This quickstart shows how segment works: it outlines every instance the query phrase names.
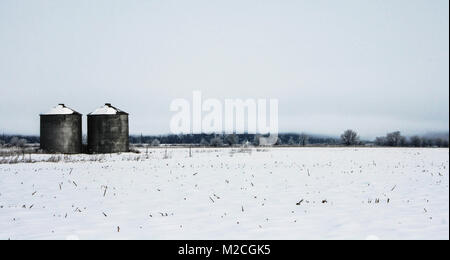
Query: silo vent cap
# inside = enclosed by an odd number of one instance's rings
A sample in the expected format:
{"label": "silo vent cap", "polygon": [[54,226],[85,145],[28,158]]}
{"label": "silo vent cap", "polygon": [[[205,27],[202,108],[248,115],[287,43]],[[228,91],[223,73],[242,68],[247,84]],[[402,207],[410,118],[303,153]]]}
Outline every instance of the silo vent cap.
{"label": "silo vent cap", "polygon": [[109,103],[105,103],[105,105],[95,110],[91,113],[88,115],[110,115],[123,114],[127,114],[127,113],[113,106]]}
{"label": "silo vent cap", "polygon": [[67,107],[63,104],[58,104],[58,105],[54,107],[46,113],[43,115],[63,115],[76,114],[80,114],[74,110]]}

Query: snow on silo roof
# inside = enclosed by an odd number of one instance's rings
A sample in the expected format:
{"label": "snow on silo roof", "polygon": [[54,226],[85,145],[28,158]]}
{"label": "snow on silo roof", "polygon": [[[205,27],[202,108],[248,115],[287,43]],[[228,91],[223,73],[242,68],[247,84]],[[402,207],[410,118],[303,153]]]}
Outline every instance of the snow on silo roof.
{"label": "snow on silo roof", "polygon": [[77,114],[81,114],[72,109],[67,107],[63,104],[58,104],[58,105],[54,107],[46,113],[42,115],[64,115]]}
{"label": "snow on silo roof", "polygon": [[106,103],[105,105],[95,110],[91,113],[88,115],[108,115],[123,114],[127,114],[127,113],[113,106],[109,103]]}

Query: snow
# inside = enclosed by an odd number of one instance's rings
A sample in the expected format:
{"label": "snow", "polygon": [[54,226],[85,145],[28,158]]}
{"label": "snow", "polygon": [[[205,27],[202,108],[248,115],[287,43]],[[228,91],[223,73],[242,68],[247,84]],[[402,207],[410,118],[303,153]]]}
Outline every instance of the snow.
{"label": "snow", "polygon": [[92,115],[112,115],[116,114],[121,111],[113,107],[108,105],[105,105],[97,109],[91,113],[89,114]]}
{"label": "snow", "polygon": [[44,114],[47,115],[66,115],[75,113],[75,111],[69,108],[64,106],[65,105],[58,105],[54,107],[46,113]]}
{"label": "snow", "polygon": [[31,155],[35,163],[0,164],[0,239],[445,239],[449,239],[449,149],[371,148],[288,148],[218,149],[192,148],[192,158],[186,148],[155,148],[136,154],[129,153],[105,155]]}

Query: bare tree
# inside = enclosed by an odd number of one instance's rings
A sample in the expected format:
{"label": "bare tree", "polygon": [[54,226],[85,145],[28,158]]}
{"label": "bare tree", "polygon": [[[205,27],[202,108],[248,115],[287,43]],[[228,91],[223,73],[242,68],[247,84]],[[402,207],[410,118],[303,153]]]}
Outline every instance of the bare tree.
{"label": "bare tree", "polygon": [[25,139],[19,139],[17,142],[17,147],[24,148],[26,146],[27,142],[27,140]]}
{"label": "bare tree", "polygon": [[445,141],[441,138],[436,138],[434,141],[434,145],[438,147],[443,147],[443,142]]}
{"label": "bare tree", "polygon": [[291,136],[288,141],[288,145],[292,146],[296,144],[294,138]]}
{"label": "bare tree", "polygon": [[244,140],[242,143],[242,146],[245,147],[249,147],[251,144],[248,140]]}
{"label": "bare tree", "polygon": [[205,138],[202,138],[200,142],[200,145],[203,146],[208,146],[209,144]]}
{"label": "bare tree", "polygon": [[406,137],[402,136],[400,138],[399,146],[403,147],[407,146],[407,141]]}
{"label": "bare tree", "polygon": [[10,140],[9,144],[12,146],[17,146],[18,142],[19,142],[19,138],[17,137],[12,137]]}
{"label": "bare tree", "polygon": [[239,143],[239,137],[235,134],[230,134],[225,137],[225,142],[230,146],[232,146]]}
{"label": "bare tree", "polygon": [[406,143],[406,138],[402,136],[401,135],[400,131],[394,131],[396,132],[388,133],[386,136],[386,144],[389,146],[394,146],[392,147],[400,146],[404,146]]}
{"label": "bare tree", "polygon": [[433,140],[429,138],[423,137],[422,140],[422,146],[425,147],[429,147],[433,145]]}
{"label": "bare tree", "polygon": [[309,140],[309,136],[307,134],[303,133],[302,132],[299,136],[299,141],[300,145],[305,146],[307,145]]}
{"label": "bare tree", "polygon": [[151,144],[151,146],[160,146],[160,141],[158,139],[154,139]]}
{"label": "bare tree", "polygon": [[350,129],[348,129],[341,135],[341,139],[343,144],[348,146],[353,145],[355,145],[359,143],[359,138],[356,132]]}
{"label": "bare tree", "polygon": [[416,147],[421,147],[422,145],[422,138],[421,138],[418,136],[414,136],[410,137],[410,142],[411,146]]}
{"label": "bare tree", "polygon": [[216,147],[221,146],[223,145],[223,141],[221,137],[215,136],[217,137],[215,137],[210,140],[210,144],[211,146],[215,146]]}
{"label": "bare tree", "polygon": [[386,145],[386,137],[376,137],[375,141],[375,145],[379,146],[383,146]]}

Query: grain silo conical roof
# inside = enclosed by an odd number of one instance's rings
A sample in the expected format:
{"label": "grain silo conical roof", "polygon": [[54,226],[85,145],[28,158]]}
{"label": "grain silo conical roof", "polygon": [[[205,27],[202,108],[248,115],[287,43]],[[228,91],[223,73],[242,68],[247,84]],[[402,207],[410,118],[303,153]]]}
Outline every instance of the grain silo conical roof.
{"label": "grain silo conical roof", "polygon": [[109,103],[105,103],[105,105],[98,108],[92,112],[87,115],[111,115],[124,114],[128,115],[129,114],[113,106]]}
{"label": "grain silo conical roof", "polygon": [[58,105],[52,108],[46,113],[42,114],[43,115],[64,115],[77,114],[81,115],[80,113],[68,107],[63,104],[58,104]]}

